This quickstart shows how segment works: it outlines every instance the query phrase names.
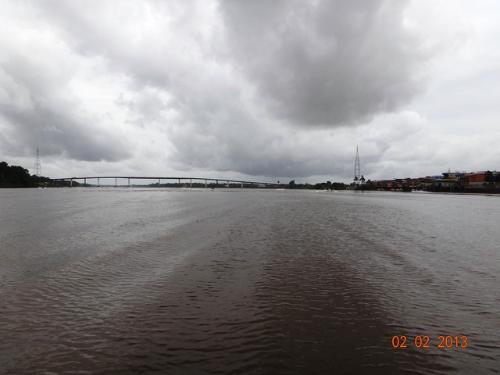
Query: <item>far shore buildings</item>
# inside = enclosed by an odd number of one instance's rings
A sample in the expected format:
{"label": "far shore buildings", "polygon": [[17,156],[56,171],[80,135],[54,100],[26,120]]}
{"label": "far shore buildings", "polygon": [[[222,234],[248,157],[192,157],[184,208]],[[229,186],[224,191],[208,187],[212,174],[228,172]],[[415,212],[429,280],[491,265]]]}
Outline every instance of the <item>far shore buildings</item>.
{"label": "far shore buildings", "polygon": [[416,190],[439,191],[464,192],[500,192],[500,172],[496,171],[482,171],[478,172],[446,172],[436,176],[430,176],[414,178],[409,178],[386,180],[367,181],[363,188],[367,190],[396,190],[407,191]]}

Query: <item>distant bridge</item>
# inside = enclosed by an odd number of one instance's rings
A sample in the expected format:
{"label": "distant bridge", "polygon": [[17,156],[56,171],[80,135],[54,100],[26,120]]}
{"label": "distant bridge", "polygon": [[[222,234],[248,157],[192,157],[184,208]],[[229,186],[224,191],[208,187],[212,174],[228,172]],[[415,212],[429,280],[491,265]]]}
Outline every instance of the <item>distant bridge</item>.
{"label": "distant bridge", "polygon": [[[239,187],[243,188],[244,186],[251,187],[279,187],[283,184],[264,182],[238,180],[214,178],[194,177],[182,177],[162,176],[158,177],[136,176],[87,176],[83,177],[76,177],[56,178],[51,180],[56,181],[61,181],[70,182],[70,187],[72,187],[74,181],[83,181],[83,185],[87,185],[87,180],[94,181],[96,182],[95,186],[101,186],[101,180],[114,180],[114,185],[110,185],[115,187],[122,186],[126,186],[131,187],[131,180],[145,180],[156,181],[159,187],[163,181],[166,182],[172,181],[180,185],[184,182],[184,185],[189,184],[190,188],[195,183],[202,184],[205,188],[215,185],[215,187],[219,187],[220,185],[230,187]],[[125,180],[128,182],[124,185],[118,185],[118,180]],[[109,184],[104,186],[110,186]]]}

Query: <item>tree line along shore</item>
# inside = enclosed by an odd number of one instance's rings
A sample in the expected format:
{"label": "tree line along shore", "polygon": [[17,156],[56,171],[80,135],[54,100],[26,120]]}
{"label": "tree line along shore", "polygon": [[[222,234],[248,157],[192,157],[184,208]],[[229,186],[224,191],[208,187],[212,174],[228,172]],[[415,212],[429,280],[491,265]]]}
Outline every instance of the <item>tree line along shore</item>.
{"label": "tree line along shore", "polygon": [[43,187],[60,187],[69,186],[69,183],[62,181],[54,181],[47,177],[32,175],[31,176],[28,170],[20,166],[9,165],[5,162],[0,162],[0,188],[24,188]]}

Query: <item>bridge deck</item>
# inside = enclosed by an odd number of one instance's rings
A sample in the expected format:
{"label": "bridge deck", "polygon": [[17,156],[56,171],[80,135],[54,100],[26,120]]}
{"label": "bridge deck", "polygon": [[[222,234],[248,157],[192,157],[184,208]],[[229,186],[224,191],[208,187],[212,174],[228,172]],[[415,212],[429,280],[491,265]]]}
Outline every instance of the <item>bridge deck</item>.
{"label": "bridge deck", "polygon": [[80,176],[57,178],[51,179],[54,181],[70,181],[71,183],[76,180],[82,180],[86,182],[88,180],[97,180],[98,186],[101,180],[107,180],[111,179],[115,181],[119,179],[123,180],[123,179],[127,180],[129,186],[131,180],[154,180],[161,184],[161,180],[174,180],[179,182],[177,183],[189,181],[191,183],[194,181],[200,181],[206,184],[209,182],[232,184],[261,185],[267,186],[272,185],[279,185],[279,184],[267,182],[250,181],[242,180],[237,180],[221,178],[192,177],[178,176],[125,176],[122,175],[118,176],[86,176],[80,177]]}

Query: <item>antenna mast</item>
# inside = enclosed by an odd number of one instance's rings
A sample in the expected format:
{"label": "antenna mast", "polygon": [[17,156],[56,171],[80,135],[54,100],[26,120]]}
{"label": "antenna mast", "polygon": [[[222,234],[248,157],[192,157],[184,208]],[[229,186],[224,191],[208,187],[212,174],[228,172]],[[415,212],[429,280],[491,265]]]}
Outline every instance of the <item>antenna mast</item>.
{"label": "antenna mast", "polygon": [[37,146],[36,152],[36,156],[34,170],[35,168],[35,174],[36,176],[40,176],[41,174],[41,164],[39,152],[39,148]]}
{"label": "antenna mast", "polygon": [[358,145],[356,148],[356,153],[354,169],[354,181],[355,183],[359,183],[362,177],[361,174],[360,167],[360,163]]}

